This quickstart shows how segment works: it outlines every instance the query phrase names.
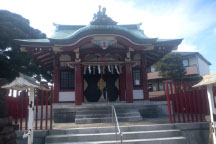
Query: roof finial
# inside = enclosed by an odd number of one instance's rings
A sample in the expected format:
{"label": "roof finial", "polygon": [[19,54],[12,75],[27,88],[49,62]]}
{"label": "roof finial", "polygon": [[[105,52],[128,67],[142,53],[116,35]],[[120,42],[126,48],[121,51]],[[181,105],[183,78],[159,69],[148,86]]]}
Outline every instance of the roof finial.
{"label": "roof finial", "polygon": [[104,8],[106,7],[102,8],[102,12],[104,16],[106,13],[106,8]]}
{"label": "roof finial", "polygon": [[101,12],[101,5],[99,5],[99,12]]}
{"label": "roof finial", "polygon": [[106,15],[106,8],[102,8],[102,12],[101,10],[101,6],[99,4],[99,11],[95,14],[94,15],[93,20],[89,23],[92,25],[115,25],[118,23],[114,21],[111,19],[111,18]]}

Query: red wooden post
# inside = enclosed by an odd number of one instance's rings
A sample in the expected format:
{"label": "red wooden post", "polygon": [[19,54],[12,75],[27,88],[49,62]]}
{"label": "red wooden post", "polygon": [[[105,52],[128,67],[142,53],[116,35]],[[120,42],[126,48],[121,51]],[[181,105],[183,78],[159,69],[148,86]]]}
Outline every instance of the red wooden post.
{"label": "red wooden post", "polygon": [[194,121],[194,115],[193,104],[192,100],[193,100],[192,85],[192,83],[188,83],[188,88],[190,91],[188,92],[190,92],[188,96],[189,96],[189,101],[190,107],[191,119],[193,123]]}
{"label": "red wooden post", "polygon": [[209,106],[207,92],[207,87],[205,86],[204,85],[203,89],[205,101],[204,105],[205,109],[205,114],[209,114]]}
{"label": "red wooden post", "polygon": [[55,54],[54,59],[54,68],[53,72],[54,76],[54,101],[56,104],[59,100],[59,96],[60,82],[60,77],[59,62],[59,54]]}
{"label": "red wooden post", "polygon": [[170,83],[171,96],[172,102],[172,106],[173,116],[174,124],[176,122],[175,117],[175,106],[176,106],[175,102],[175,98],[173,93],[173,89],[172,84],[174,83]]}
{"label": "red wooden post", "polygon": [[28,124],[28,91],[27,89],[26,95],[25,108],[25,129],[26,131],[28,127],[27,122]]}
{"label": "red wooden post", "polygon": [[11,115],[14,120],[14,90],[12,88],[11,101]]}
{"label": "red wooden post", "polygon": [[81,64],[75,64],[75,104],[77,105],[81,105],[82,103],[83,92],[82,88],[82,84],[83,82],[82,77]]}
{"label": "red wooden post", "polygon": [[9,106],[8,115],[11,116],[12,116],[12,91],[14,90],[10,89],[11,95],[9,97],[9,92],[7,97],[8,103],[8,108]]}
{"label": "red wooden post", "polygon": [[168,106],[169,120],[171,124],[172,122],[172,117],[170,103],[170,99],[169,92],[168,83],[166,83],[166,88],[167,102]]}
{"label": "red wooden post", "polygon": [[51,88],[51,92],[50,105],[50,129],[52,129],[52,125],[53,113],[52,115],[53,109],[53,85]]}
{"label": "red wooden post", "polygon": [[40,126],[41,131],[43,127],[43,101],[44,95],[44,91],[41,90],[41,113]]}
{"label": "red wooden post", "polygon": [[201,108],[202,104],[200,103],[202,102],[200,96],[200,92],[199,88],[194,89],[196,90],[196,93],[197,105],[199,113],[199,117],[200,121],[202,121],[202,117]]}
{"label": "red wooden post", "polygon": [[47,123],[48,119],[48,91],[46,91],[46,120],[45,127],[47,130],[47,125],[48,121]]}
{"label": "red wooden post", "polygon": [[125,77],[126,75],[125,79],[127,80],[126,83],[126,101],[129,103],[133,103],[133,87],[132,72],[132,68],[130,63],[126,63],[125,66]]}
{"label": "red wooden post", "polygon": [[38,127],[37,123],[38,125],[38,101],[39,93],[39,89],[37,89],[36,94],[36,112],[35,123],[35,127],[36,131]]}
{"label": "red wooden post", "polygon": [[15,118],[15,124],[17,124],[18,120],[18,101],[19,103],[18,98],[18,90],[16,90],[16,96],[14,100],[15,102],[15,108],[14,112],[15,116],[14,114]]}
{"label": "red wooden post", "polygon": [[183,95],[181,90],[182,88],[182,84],[180,83],[178,83],[179,87],[179,92],[180,102],[182,117],[183,121],[185,124],[185,120],[184,109],[184,102]]}
{"label": "red wooden post", "polygon": [[201,92],[201,100],[202,98],[201,103],[202,101],[202,106],[201,110],[204,115],[205,115],[205,98],[204,91],[204,87],[203,86],[200,88]]}
{"label": "red wooden post", "polygon": [[[197,102],[196,97],[196,93],[194,88],[192,87],[193,99],[193,103],[195,116],[196,122],[198,122],[197,109],[197,107],[196,100]],[[193,81],[192,86],[196,83],[194,83]]]}
{"label": "red wooden post", "polygon": [[23,91],[20,95],[20,99],[21,103],[20,104],[21,107],[20,112],[20,130],[22,130],[22,126],[23,114],[24,110],[23,112],[23,104],[24,102]]}
{"label": "red wooden post", "polygon": [[149,100],[149,96],[148,87],[147,83],[148,85],[147,74],[146,59],[146,55],[144,55],[146,54],[142,55],[141,60],[141,66],[142,70],[141,68],[142,73],[141,77],[142,75],[142,82],[143,90],[144,100]]}
{"label": "red wooden post", "polygon": [[178,119],[179,124],[180,122],[180,114],[179,107],[178,94],[176,84],[178,83],[174,83],[175,96],[177,109]]}
{"label": "red wooden post", "polygon": [[[84,74],[83,76],[84,69],[85,68],[81,67],[81,73],[82,71],[81,80],[81,103],[85,102],[84,101]],[[101,72],[101,74],[102,74],[102,73]]]}
{"label": "red wooden post", "polygon": [[184,104],[186,109],[187,117],[187,122],[191,121],[189,119],[189,114],[188,101],[188,97],[186,87],[185,81],[183,84],[183,89],[184,93],[183,91],[184,95],[184,101],[185,99],[184,103],[185,102]]}
{"label": "red wooden post", "polygon": [[125,82],[126,84],[125,79],[125,73],[122,69],[122,72],[119,76],[119,83],[120,89],[119,94],[120,92],[119,96],[120,94],[120,101],[125,101]]}

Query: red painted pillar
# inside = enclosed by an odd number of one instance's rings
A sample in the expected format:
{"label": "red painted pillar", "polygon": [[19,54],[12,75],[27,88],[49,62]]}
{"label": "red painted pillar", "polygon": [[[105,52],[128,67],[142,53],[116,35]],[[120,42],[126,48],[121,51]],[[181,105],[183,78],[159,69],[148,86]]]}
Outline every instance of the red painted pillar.
{"label": "red painted pillar", "polygon": [[60,82],[60,78],[59,63],[59,56],[57,55],[55,55],[54,62],[54,73],[53,71],[54,77],[54,103],[58,103],[59,99],[59,94]]}
{"label": "red painted pillar", "polygon": [[122,72],[119,76],[119,85],[120,89],[119,93],[120,97],[120,101],[125,101],[125,82],[126,84],[125,80],[126,82],[125,75],[125,70],[122,70]]}
{"label": "red painted pillar", "polygon": [[131,63],[126,63],[125,66],[125,73],[126,87],[126,101],[129,103],[133,103],[133,88],[132,73],[132,68]]}
{"label": "red painted pillar", "polygon": [[81,67],[81,85],[82,83],[81,88],[81,102],[84,102],[84,74],[83,76],[84,69],[85,68]]}
{"label": "red painted pillar", "polygon": [[146,55],[142,55],[141,62],[141,66],[142,76],[141,74],[142,78],[142,82],[143,90],[144,100],[149,100],[149,94],[148,87],[147,72],[146,59]]}
{"label": "red painted pillar", "polygon": [[83,96],[83,82],[82,77],[83,79],[82,75],[82,71],[81,64],[75,64],[75,103],[76,105],[80,105],[82,104]]}

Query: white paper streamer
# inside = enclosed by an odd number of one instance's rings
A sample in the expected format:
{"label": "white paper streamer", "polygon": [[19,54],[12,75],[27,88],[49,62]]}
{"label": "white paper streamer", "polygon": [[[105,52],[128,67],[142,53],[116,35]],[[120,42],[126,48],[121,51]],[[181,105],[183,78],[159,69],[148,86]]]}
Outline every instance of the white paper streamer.
{"label": "white paper streamer", "polygon": [[117,74],[121,74],[120,73],[118,69],[117,65],[115,65],[115,67]]}
{"label": "white paper streamer", "polygon": [[98,72],[100,75],[101,72],[100,65],[98,65]]}
{"label": "white paper streamer", "polygon": [[111,72],[111,69],[109,64],[108,67],[108,71]]}
{"label": "white paper streamer", "polygon": [[90,65],[88,66],[89,74],[91,74],[91,66]]}

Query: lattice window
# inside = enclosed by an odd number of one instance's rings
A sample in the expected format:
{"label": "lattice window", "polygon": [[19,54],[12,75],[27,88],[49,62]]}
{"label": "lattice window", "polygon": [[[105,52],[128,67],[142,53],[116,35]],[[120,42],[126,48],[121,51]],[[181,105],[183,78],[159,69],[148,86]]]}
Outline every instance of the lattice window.
{"label": "lattice window", "polygon": [[74,87],[74,80],[75,82],[74,77],[74,70],[61,70],[60,75],[60,88],[63,89],[73,89]]}
{"label": "lattice window", "polygon": [[141,70],[139,69],[133,69],[132,71],[133,81],[133,85],[136,86],[141,86]]}

